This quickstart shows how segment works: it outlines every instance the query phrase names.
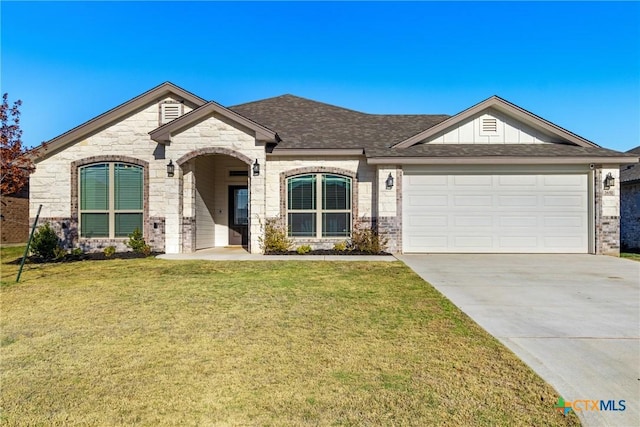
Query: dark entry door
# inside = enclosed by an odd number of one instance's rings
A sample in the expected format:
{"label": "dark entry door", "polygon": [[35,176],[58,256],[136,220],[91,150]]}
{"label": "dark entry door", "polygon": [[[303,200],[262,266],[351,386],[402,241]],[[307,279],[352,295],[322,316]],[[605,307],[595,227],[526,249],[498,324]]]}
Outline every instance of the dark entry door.
{"label": "dark entry door", "polygon": [[229,245],[237,245],[248,246],[248,230],[249,196],[247,186],[229,186]]}

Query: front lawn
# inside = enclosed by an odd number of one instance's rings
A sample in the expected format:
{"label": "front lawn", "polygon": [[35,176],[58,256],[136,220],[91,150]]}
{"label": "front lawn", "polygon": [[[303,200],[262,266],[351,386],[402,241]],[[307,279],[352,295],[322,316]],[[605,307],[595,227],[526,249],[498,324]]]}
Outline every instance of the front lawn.
{"label": "front lawn", "polygon": [[154,259],[91,261],[62,264],[26,265],[20,284],[14,284],[17,266],[5,263],[21,255],[20,248],[2,249],[2,306],[0,326],[1,386],[1,423],[9,425],[389,425],[578,425],[575,415],[563,416],[553,408],[559,395],[512,354],[400,262],[324,262],[302,261],[246,262],[167,261]]}

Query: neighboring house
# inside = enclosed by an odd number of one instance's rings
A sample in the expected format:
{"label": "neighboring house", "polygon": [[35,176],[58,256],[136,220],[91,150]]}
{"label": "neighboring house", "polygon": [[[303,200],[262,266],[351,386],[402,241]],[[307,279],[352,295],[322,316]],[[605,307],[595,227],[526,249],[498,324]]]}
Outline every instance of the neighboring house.
{"label": "neighboring house", "polygon": [[22,243],[26,243],[28,239],[30,226],[29,219],[29,189],[27,184],[19,191],[12,194],[0,196],[0,243],[5,244]]}
{"label": "neighboring house", "polygon": [[[621,166],[620,175],[621,225],[620,224],[621,236],[621,246],[623,250],[636,251],[640,251],[640,164]],[[628,153],[640,155],[640,146],[628,151]]]}
{"label": "neighboring house", "polygon": [[138,226],[155,250],[177,253],[231,245],[245,245],[251,253],[258,253],[265,220],[274,218],[281,222],[297,245],[308,244],[315,248],[327,248],[348,238],[355,223],[371,225],[389,238],[388,250],[394,252],[619,253],[619,184],[605,190],[603,180],[610,172],[617,180],[620,164],[638,162],[638,156],[605,149],[496,96],[455,115],[381,115],[367,114],[289,95],[285,95],[226,108],[166,82],[133,99],[53,139],[33,151],[37,170],[31,176],[31,218],[39,204],[43,205],[40,222],[49,221],[68,245],[94,251],[113,244],[123,249],[126,236]]}

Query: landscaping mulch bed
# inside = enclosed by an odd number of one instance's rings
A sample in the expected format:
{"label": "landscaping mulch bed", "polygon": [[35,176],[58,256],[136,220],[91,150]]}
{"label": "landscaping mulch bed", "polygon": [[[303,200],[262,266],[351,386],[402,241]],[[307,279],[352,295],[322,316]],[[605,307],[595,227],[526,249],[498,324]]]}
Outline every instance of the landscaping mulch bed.
{"label": "landscaping mulch bed", "polygon": [[[145,258],[149,256],[155,256],[163,253],[161,252],[152,252],[148,255],[134,252],[118,252],[109,257],[108,257],[102,252],[96,252],[94,253],[84,253],[79,255],[67,254],[63,257],[56,259],[47,259],[37,256],[28,256],[25,262],[33,264],[56,263],[63,263],[83,261],[99,261],[115,259],[134,259]],[[20,264],[22,258],[21,257],[7,263],[9,264]]]}
{"label": "landscaping mulch bed", "polygon": [[391,254],[386,252],[382,252],[374,253],[354,250],[352,251],[341,251],[330,249],[315,249],[317,250],[312,250],[303,254],[301,254],[293,250],[287,251],[269,252],[265,254],[270,255],[324,255],[322,256],[331,255],[349,256],[352,255],[378,255],[382,256]]}

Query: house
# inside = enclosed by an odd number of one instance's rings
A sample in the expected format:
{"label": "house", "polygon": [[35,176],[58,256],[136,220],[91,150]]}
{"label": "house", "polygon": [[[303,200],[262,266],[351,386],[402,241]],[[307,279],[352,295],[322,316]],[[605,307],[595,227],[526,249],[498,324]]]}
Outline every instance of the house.
{"label": "house", "polygon": [[[620,184],[621,222],[620,226],[621,238],[621,246],[623,250],[640,252],[640,164],[627,165],[622,166],[620,172]],[[640,146],[627,152],[640,156]]]}
{"label": "house", "polygon": [[0,244],[7,244],[26,243],[29,235],[29,198],[28,181],[27,184],[18,191],[14,193],[5,195],[0,195]]}
{"label": "house", "polygon": [[494,95],[455,115],[386,115],[368,114],[289,95],[228,107],[201,98],[168,81],[43,144],[33,151],[36,170],[31,177],[31,219],[42,204],[40,223],[51,222],[67,246],[97,251],[110,244],[123,249],[126,236],[138,226],[153,249],[170,253],[192,252],[203,248],[243,245],[252,253],[261,252],[260,241],[267,218],[280,222],[297,244],[324,249],[348,238],[356,223],[372,226],[389,238],[389,252],[595,253],[619,254],[619,185],[604,186],[606,176],[618,177],[620,164],[638,162],[638,155],[607,150]]}

